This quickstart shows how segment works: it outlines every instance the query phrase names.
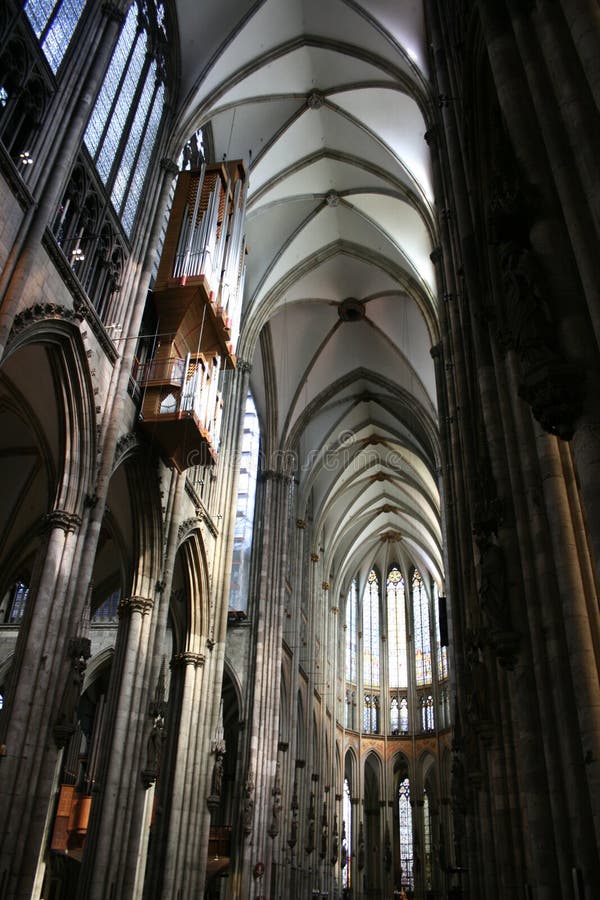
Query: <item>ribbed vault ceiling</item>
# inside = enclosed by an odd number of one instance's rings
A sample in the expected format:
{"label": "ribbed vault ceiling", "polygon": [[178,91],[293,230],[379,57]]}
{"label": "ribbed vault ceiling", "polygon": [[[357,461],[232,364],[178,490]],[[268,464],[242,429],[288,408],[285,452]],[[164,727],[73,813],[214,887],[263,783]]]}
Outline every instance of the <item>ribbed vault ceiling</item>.
{"label": "ribbed vault ceiling", "polygon": [[283,450],[293,456],[299,485],[301,515],[310,509],[334,588],[343,590],[356,570],[381,557],[416,563],[441,579],[442,563],[437,480],[438,454],[436,395],[431,347],[438,342],[437,299],[430,253],[436,244],[431,173],[425,136],[429,107],[422,2],[390,0],[203,0],[177,0],[182,76],[179,141],[210,124],[215,159],[246,158],[251,172],[246,233],[249,251],[239,355],[253,363],[251,384],[264,432],[264,449],[269,467]]}

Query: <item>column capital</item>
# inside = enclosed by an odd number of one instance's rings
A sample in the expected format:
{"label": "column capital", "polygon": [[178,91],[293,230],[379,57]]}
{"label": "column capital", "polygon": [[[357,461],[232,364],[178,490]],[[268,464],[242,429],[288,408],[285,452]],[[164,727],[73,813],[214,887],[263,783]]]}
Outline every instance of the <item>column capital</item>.
{"label": "column capital", "polygon": [[262,482],[273,481],[280,483],[290,483],[292,476],[275,470],[270,469],[260,472],[257,479]]}
{"label": "column capital", "polygon": [[167,157],[163,157],[160,161],[160,168],[166,173],[172,175],[174,178],[180,171],[176,163],[171,159]]}
{"label": "column capital", "polygon": [[204,665],[205,659],[204,654],[186,651],[176,654],[172,659],[170,665],[172,669],[182,667],[189,666],[200,667]]}
{"label": "column capital", "polygon": [[125,11],[122,3],[116,2],[104,2],[102,5],[102,11],[109,20],[121,24],[125,21]]}
{"label": "column capital", "polygon": [[153,607],[153,600],[140,596],[135,595],[127,598],[124,598],[119,602],[118,609],[119,618],[123,618],[134,613],[138,613],[143,616],[152,611]]}
{"label": "column capital", "polygon": [[70,513],[65,510],[55,509],[46,515],[43,521],[45,528],[49,530],[54,529],[61,529],[67,534],[70,532],[76,532],[80,527],[82,522],[81,517],[74,513]]}
{"label": "column capital", "polygon": [[252,363],[244,359],[238,358],[236,362],[236,369],[240,372],[244,374],[250,374],[252,371]]}

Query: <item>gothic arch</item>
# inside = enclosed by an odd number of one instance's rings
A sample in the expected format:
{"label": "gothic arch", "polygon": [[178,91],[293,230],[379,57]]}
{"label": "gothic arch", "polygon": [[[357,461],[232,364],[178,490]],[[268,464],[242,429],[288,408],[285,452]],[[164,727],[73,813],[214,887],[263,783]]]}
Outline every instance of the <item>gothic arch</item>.
{"label": "gothic arch", "polygon": [[178,549],[176,557],[170,607],[174,631],[174,652],[204,653],[206,649],[206,640],[210,638],[210,630],[211,626],[207,563],[204,543],[198,529],[194,529],[185,539]]}
{"label": "gothic arch", "polygon": [[[2,364],[2,371],[30,404],[40,420],[43,431],[48,435],[52,433],[50,458],[55,460],[56,480],[53,502],[54,508],[81,516],[85,497],[93,493],[96,458],[96,420],[94,390],[83,339],[74,314],[48,304],[38,304],[17,316]],[[35,384],[30,379],[31,372],[36,372]]]}

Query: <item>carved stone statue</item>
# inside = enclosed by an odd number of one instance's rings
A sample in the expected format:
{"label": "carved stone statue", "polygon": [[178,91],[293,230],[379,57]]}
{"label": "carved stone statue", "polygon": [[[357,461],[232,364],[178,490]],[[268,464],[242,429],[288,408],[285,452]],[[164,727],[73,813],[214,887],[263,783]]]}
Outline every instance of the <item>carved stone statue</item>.
{"label": "carved stone statue", "polygon": [[91,641],[86,638],[74,638],[68,642],[68,655],[70,659],[70,667],[61,701],[53,730],[53,734],[56,745],[59,749],[65,746],[77,727],[77,712],[87,661],[91,654]]}
{"label": "carved stone statue", "polygon": [[224,768],[223,755],[217,752],[213,769],[211,787],[211,796],[218,798],[221,798]]}
{"label": "carved stone statue", "polygon": [[511,337],[510,342],[524,363],[534,364],[547,357],[553,342],[547,305],[541,287],[541,273],[534,256],[531,250],[511,239],[505,239],[498,247],[499,260],[502,273],[502,281],[504,300],[505,323]]}
{"label": "carved stone statue", "polygon": [[364,830],[362,820],[359,824],[358,851],[358,855],[357,859],[359,871],[363,869],[365,864],[365,849]]}
{"label": "carved stone statue", "polygon": [[244,786],[243,793],[244,798],[243,803],[243,825],[245,835],[250,835],[252,831],[254,802],[254,784],[252,771],[250,769]]}
{"label": "carved stone statue", "polygon": [[502,548],[487,535],[481,535],[477,541],[480,555],[479,566],[479,593],[482,609],[490,627],[496,630],[505,630],[510,628],[510,618],[507,600],[506,581],[506,565]]}

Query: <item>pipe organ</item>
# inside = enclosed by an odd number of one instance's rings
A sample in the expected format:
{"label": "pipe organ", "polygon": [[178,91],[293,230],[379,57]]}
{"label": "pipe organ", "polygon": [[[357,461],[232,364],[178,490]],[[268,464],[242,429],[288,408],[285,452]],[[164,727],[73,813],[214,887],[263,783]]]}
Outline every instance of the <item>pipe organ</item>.
{"label": "pipe organ", "polygon": [[244,234],[247,181],[245,163],[238,161],[203,166],[179,174],[155,285],[152,296],[158,319],[158,337],[153,358],[138,367],[136,378],[143,392],[141,413],[143,426],[160,447],[166,457],[180,472],[193,465],[209,465],[216,462],[222,411],[222,398],[218,382],[223,371],[235,366],[235,348],[239,332],[244,283],[246,247]]}

